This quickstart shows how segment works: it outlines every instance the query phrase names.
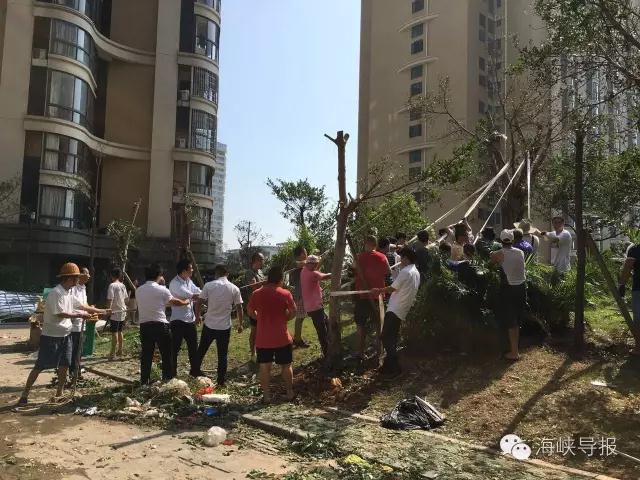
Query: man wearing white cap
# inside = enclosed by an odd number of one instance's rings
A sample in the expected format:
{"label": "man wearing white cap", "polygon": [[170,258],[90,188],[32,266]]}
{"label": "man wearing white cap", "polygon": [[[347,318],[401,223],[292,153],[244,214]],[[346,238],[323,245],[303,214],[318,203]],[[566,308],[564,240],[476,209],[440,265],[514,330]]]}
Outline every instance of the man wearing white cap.
{"label": "man wearing white cap", "polygon": [[311,317],[317,333],[319,343],[324,357],[326,358],[328,351],[328,319],[325,313],[323,305],[322,288],[320,282],[331,278],[331,274],[326,274],[318,271],[320,261],[319,257],[310,254],[305,261],[305,265],[300,274],[300,281],[302,292],[302,296],[306,312]]}
{"label": "man wearing white cap", "polygon": [[491,261],[499,265],[504,273],[504,277],[501,287],[501,304],[497,313],[502,322],[507,326],[510,346],[510,352],[505,355],[505,359],[515,361],[519,359],[519,329],[524,315],[526,303],[526,284],[525,257],[522,251],[513,247],[514,235],[511,230],[503,230],[499,236],[504,248],[491,254]]}
{"label": "man wearing white cap", "polygon": [[87,319],[93,314],[105,315],[110,313],[110,310],[103,310],[94,308],[80,302],[73,294],[73,288],[78,285],[81,272],[77,265],[73,263],[66,263],[62,267],[58,276],[59,283],[48,295],[45,302],[42,331],[38,356],[35,365],[29,375],[23,392],[17,405],[27,405],[30,390],[42,370],[49,369],[57,369],[58,380],[56,398],[61,397],[66,383],[68,369],[72,361],[72,342],[71,338],[72,320],[76,318]]}

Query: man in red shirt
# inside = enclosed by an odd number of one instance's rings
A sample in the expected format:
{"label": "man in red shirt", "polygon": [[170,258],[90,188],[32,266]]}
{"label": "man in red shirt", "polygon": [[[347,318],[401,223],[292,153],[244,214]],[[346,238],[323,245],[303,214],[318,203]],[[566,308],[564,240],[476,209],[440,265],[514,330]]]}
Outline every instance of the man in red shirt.
{"label": "man in red shirt", "polygon": [[[365,240],[365,251],[358,255],[355,266],[356,274],[356,290],[369,290],[375,288],[384,289],[386,276],[391,274],[390,266],[386,257],[382,252],[375,251],[378,243],[375,236],[367,236]],[[377,296],[373,294],[363,294],[356,301],[354,312],[354,319],[357,326],[358,356],[361,362],[364,358],[366,338],[370,322],[375,326],[377,339],[380,334],[380,322],[377,304]]]}
{"label": "man in red shirt", "polygon": [[292,355],[292,339],[287,327],[288,321],[295,318],[297,309],[291,293],[282,287],[283,275],[282,269],[278,267],[272,267],[268,272],[266,284],[252,294],[247,310],[252,317],[257,319],[258,326],[256,340],[257,361],[259,365],[259,378],[263,392],[263,400],[266,404],[271,401],[270,385],[271,367],[273,362],[281,366],[281,375],[284,381],[287,393],[287,400],[294,400],[293,386]]}

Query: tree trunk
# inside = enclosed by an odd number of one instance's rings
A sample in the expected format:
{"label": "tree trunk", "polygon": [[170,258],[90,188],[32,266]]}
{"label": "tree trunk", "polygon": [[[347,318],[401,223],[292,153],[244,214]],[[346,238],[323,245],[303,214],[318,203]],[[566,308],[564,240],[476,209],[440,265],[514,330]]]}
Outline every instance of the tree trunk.
{"label": "tree trunk", "polygon": [[[341,329],[339,297],[330,297],[329,304],[329,351],[328,358],[330,367],[335,370],[340,368],[342,359]],[[331,272],[331,291],[339,291],[341,286],[343,262],[346,250],[346,236],[348,217],[347,212],[342,212],[338,215],[337,222],[337,228],[335,248]]]}
{"label": "tree trunk", "polygon": [[577,236],[577,266],[576,289],[575,321],[574,326],[574,345],[577,353],[581,353],[584,348],[584,314],[585,294],[586,242],[583,219],[583,198],[584,176],[584,143],[585,135],[582,129],[576,131],[575,152],[575,228]]}
{"label": "tree trunk", "polygon": [[[346,146],[349,136],[342,131],[338,131],[335,139],[325,135],[329,139],[338,147],[338,180],[339,198],[335,247],[332,267],[331,290],[336,292],[340,289],[342,278],[342,270],[346,247],[346,238],[348,219],[355,205],[349,203],[346,187]],[[335,371],[341,369],[342,359],[342,351],[340,317],[339,301],[337,297],[330,297],[329,314],[329,328],[330,332],[329,347],[329,368]]]}
{"label": "tree trunk", "polygon": [[91,226],[90,249],[89,270],[91,275],[94,279],[94,281],[89,282],[88,297],[90,304],[95,304],[95,247],[97,231],[97,218],[99,199],[99,190],[101,174],[102,156],[100,153],[97,160],[97,164],[96,181],[93,193],[94,197],[92,201],[92,221]]}

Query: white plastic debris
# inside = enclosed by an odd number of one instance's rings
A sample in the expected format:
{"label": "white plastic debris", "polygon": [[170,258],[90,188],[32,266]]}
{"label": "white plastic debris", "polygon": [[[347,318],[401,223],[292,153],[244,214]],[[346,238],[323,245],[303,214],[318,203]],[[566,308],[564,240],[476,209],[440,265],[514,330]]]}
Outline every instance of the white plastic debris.
{"label": "white plastic debris", "polygon": [[159,413],[161,413],[156,409],[151,409],[144,412],[143,417],[146,418],[150,418],[159,417]]}
{"label": "white plastic debris", "polygon": [[175,396],[188,395],[191,393],[190,389],[187,383],[181,380],[175,378],[160,387],[160,394],[171,394]]}
{"label": "white plastic debris", "polygon": [[204,435],[203,442],[206,446],[213,447],[218,445],[225,441],[227,437],[227,432],[222,428],[215,426],[209,429]]}
{"label": "white plastic debris", "polygon": [[230,395],[226,394],[206,394],[202,396],[202,402],[209,404],[226,404],[230,403]]}
{"label": "white plastic debris", "polygon": [[86,408],[79,408],[81,407],[76,408],[75,412],[74,412],[76,415],[93,416],[97,414],[99,409],[95,406],[92,407]]}
{"label": "white plastic debris", "polygon": [[126,397],[125,402],[126,407],[139,407],[141,406],[140,402],[134,399],[129,398],[131,397]]}
{"label": "white plastic debris", "polygon": [[209,387],[213,387],[214,385],[213,381],[209,378],[207,377],[201,376],[196,378],[196,381],[199,389]]}

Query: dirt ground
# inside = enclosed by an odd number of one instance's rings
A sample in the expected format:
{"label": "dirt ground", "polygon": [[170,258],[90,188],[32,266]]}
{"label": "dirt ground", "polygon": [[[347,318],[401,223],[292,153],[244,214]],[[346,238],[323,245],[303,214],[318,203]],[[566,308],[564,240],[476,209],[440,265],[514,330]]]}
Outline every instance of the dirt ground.
{"label": "dirt ground", "polygon": [[[16,413],[12,409],[20,394],[23,384],[34,361],[20,344],[28,334],[28,329],[0,329],[0,453],[0,479],[112,479],[176,479],[207,478],[226,479],[243,478],[253,469],[278,474],[287,470],[287,459],[242,446],[222,446],[208,449],[198,446],[188,439],[202,435],[200,431],[178,434],[65,413],[56,413],[42,409],[37,411]],[[54,392],[49,386],[52,375],[46,371],[38,380],[32,391],[31,399],[34,403],[46,401]]]}

